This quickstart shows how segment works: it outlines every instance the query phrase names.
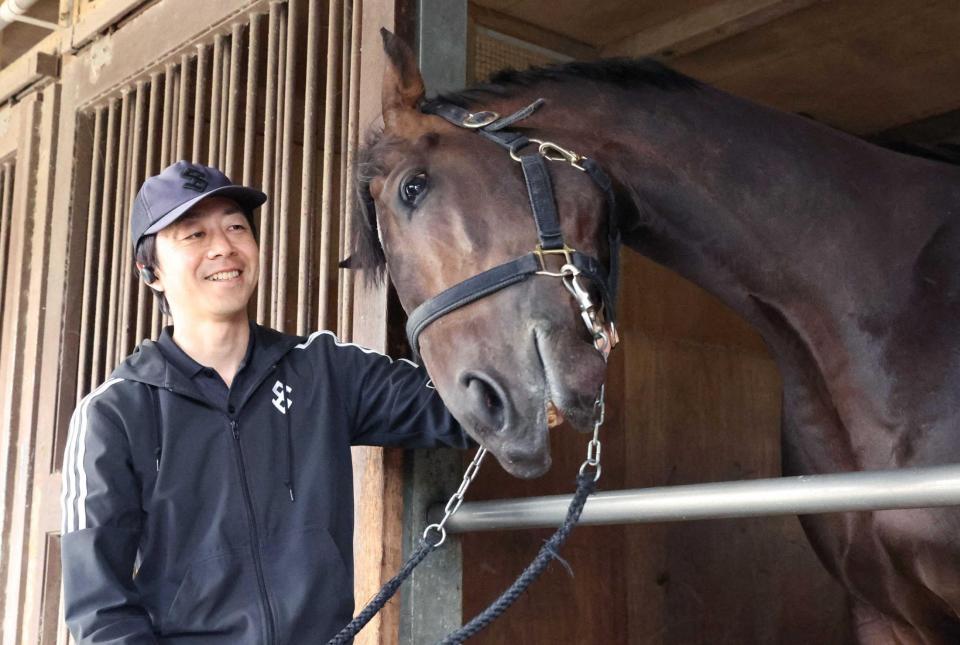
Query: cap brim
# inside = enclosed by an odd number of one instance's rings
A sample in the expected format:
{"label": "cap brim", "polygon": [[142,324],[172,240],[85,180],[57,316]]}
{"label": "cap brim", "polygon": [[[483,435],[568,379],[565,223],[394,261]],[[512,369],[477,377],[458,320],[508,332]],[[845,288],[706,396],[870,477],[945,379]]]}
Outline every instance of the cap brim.
{"label": "cap brim", "polygon": [[242,186],[230,185],[214,189],[178,206],[158,220],[142,233],[141,237],[155,233],[167,227],[183,216],[198,203],[202,200],[214,196],[227,197],[233,199],[245,210],[251,212],[267,201],[267,195],[259,190]]}

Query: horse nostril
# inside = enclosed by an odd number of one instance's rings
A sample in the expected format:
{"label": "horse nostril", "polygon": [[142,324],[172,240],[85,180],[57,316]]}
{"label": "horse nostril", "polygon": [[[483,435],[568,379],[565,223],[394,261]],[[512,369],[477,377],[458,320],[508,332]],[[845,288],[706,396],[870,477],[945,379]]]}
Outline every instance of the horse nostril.
{"label": "horse nostril", "polygon": [[473,413],[484,426],[496,432],[502,431],[506,424],[506,398],[501,387],[489,376],[476,372],[470,372],[463,375],[460,380],[466,391],[466,395]]}

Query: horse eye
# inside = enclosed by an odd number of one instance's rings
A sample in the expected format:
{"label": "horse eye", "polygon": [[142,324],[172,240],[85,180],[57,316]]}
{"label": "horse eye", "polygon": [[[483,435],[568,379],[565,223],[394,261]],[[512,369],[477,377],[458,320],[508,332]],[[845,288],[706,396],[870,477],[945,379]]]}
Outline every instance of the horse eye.
{"label": "horse eye", "polygon": [[408,178],[403,181],[400,188],[400,196],[402,201],[407,204],[412,206],[426,192],[428,183],[427,176],[425,173],[419,173]]}

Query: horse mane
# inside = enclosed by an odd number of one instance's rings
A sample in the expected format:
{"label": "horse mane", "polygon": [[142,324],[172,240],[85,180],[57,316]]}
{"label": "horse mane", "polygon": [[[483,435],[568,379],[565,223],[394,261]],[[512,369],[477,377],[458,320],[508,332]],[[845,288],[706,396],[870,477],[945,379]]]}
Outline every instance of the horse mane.
{"label": "horse mane", "polygon": [[648,86],[663,90],[686,90],[699,88],[703,84],[652,59],[612,58],[589,62],[578,61],[540,66],[524,70],[506,69],[496,72],[487,80],[461,91],[440,94],[434,101],[442,101],[465,107],[471,107],[490,97],[509,98],[518,90],[546,82],[568,82],[580,80],[601,82],[620,87]]}
{"label": "horse mane", "polygon": [[[495,73],[487,80],[458,92],[444,93],[424,104],[424,108],[437,101],[443,101],[467,108],[477,105],[490,98],[509,98],[522,89],[545,82],[568,82],[580,80],[606,83],[621,87],[647,86],[662,90],[690,90],[702,87],[701,83],[651,59],[614,58],[588,62],[572,62],[548,65],[522,70],[506,69]],[[365,269],[365,279],[373,284],[382,282],[385,272],[385,256],[379,240],[377,229],[375,205],[369,191],[370,181],[382,171],[382,153],[393,143],[379,130],[373,130],[358,152],[356,167],[356,207],[352,215],[353,225],[352,254],[341,266],[357,269]]]}

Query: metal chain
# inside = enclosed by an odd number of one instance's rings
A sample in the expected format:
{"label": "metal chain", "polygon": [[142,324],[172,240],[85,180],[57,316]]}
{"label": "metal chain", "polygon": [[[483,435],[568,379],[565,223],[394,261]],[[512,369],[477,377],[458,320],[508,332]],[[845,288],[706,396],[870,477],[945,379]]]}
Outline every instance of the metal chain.
{"label": "metal chain", "polygon": [[[442,519],[438,522],[428,525],[425,529],[422,537],[425,541],[431,531],[436,531],[440,536],[438,542],[432,543],[435,547],[440,547],[445,541],[447,536],[445,525],[449,518],[458,511],[464,500],[466,493],[476,476],[487,452],[486,448],[480,447],[465,472],[458,488],[446,503]],[[584,474],[588,468],[595,468],[594,482],[600,479],[601,473],[601,456],[602,446],[599,436],[599,431],[605,419],[605,384],[602,383],[600,391],[594,405],[594,425],[592,439],[588,442],[586,460],[580,465],[579,474]]]}
{"label": "metal chain", "polygon": [[587,457],[580,467],[579,474],[582,475],[586,472],[588,468],[595,468],[594,482],[598,481],[601,475],[601,456],[602,446],[599,437],[599,430],[605,419],[605,384],[602,384],[596,401],[594,405],[594,426],[592,439],[588,442],[587,449]]}
{"label": "metal chain", "polygon": [[[588,443],[587,458],[581,466],[577,480],[577,489],[573,497],[562,525],[546,542],[531,563],[501,595],[483,611],[462,627],[449,634],[438,643],[438,645],[459,645],[478,633],[504,613],[527,589],[540,575],[551,562],[560,557],[558,553],[578,520],[588,497],[594,491],[601,472],[600,462],[601,454],[601,445],[599,439],[599,428],[603,424],[605,415],[605,389],[602,385],[595,403],[594,431],[592,440]],[[595,468],[592,478],[588,468]]]}
{"label": "metal chain", "polygon": [[[594,345],[606,363],[611,349],[610,336],[598,317],[597,306],[593,303],[588,290],[584,289],[579,280],[582,271],[569,262],[561,268],[561,276],[564,285],[576,302],[580,310],[582,320],[593,339]],[[601,477],[601,467],[600,463],[602,446],[599,437],[599,430],[605,419],[605,383],[602,383],[594,407],[594,422],[593,435],[587,446],[587,457],[578,471],[581,476],[590,468],[595,468],[594,483]],[[610,331],[615,334],[615,329],[611,322]]]}
{"label": "metal chain", "polygon": [[[427,556],[444,543],[446,536],[444,525],[462,504],[465,493],[476,475],[487,450],[480,447],[466,471],[458,489],[446,504],[444,516],[440,522],[431,525],[426,528],[418,546],[395,576],[389,580],[361,611],[326,644],[328,645],[345,645],[353,641],[353,637],[377,614],[414,570]],[[428,536],[432,530],[440,537],[438,541],[432,543]]]}
{"label": "metal chain", "polygon": [[487,452],[486,448],[480,447],[477,452],[473,460],[467,468],[464,474],[461,482],[457,490],[448,501],[445,507],[443,518],[438,522],[430,525],[425,528],[423,535],[423,539],[427,541],[427,537],[431,530],[438,532],[440,536],[439,542],[433,543],[434,547],[438,547],[442,545],[446,539],[447,535],[444,526],[449,519],[460,507],[463,502],[466,492],[476,475]]}
{"label": "metal chain", "polygon": [[[592,492],[601,475],[601,446],[599,430],[605,419],[605,385],[601,385],[594,407],[594,426],[592,438],[588,444],[586,460],[579,466],[578,487],[565,521],[526,570],[497,601],[469,623],[444,639],[443,643],[459,643],[480,630],[503,613],[540,574],[548,563],[557,556],[557,552],[578,519],[586,499]],[[477,474],[487,451],[481,446],[467,468],[458,489],[448,500],[441,521],[425,527],[419,547],[407,561],[399,573],[390,580],[355,618],[338,633],[327,645],[344,645],[353,638],[385,604],[423,559],[446,541],[445,523],[462,505],[466,492]],[[565,285],[574,295],[582,310],[594,310],[588,292],[579,287],[576,272],[563,275]],[[593,334],[597,330],[584,315],[584,321]],[[440,538],[433,543],[428,537],[433,530]],[[595,345],[606,361],[607,356],[597,343],[595,334]],[[589,477],[590,468],[594,469],[592,482]]]}

